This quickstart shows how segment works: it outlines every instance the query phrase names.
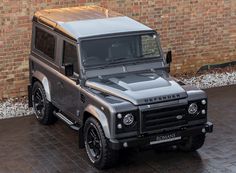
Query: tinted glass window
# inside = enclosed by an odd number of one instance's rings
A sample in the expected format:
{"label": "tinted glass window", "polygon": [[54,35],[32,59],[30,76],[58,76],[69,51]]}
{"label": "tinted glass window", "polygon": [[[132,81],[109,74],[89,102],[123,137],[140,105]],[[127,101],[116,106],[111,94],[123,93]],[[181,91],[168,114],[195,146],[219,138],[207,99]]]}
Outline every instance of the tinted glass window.
{"label": "tinted glass window", "polygon": [[120,63],[124,64],[127,62],[136,62],[146,60],[154,60],[160,58],[160,53],[157,39],[155,34],[147,34],[143,35],[139,35],[119,37],[99,39],[100,40],[90,40],[81,42],[82,54],[82,62],[85,67],[90,67],[101,66]]}
{"label": "tinted glass window", "polygon": [[56,58],[54,57],[55,47],[55,42],[56,44],[55,38],[54,36],[41,29],[37,28],[36,27],[35,44],[35,48],[42,52],[42,53],[46,55],[52,59]]}
{"label": "tinted glass window", "polygon": [[63,58],[63,65],[66,64],[70,63],[73,64],[74,70],[74,72],[78,73],[78,65],[77,50],[76,46],[69,43],[65,41],[64,42]]}

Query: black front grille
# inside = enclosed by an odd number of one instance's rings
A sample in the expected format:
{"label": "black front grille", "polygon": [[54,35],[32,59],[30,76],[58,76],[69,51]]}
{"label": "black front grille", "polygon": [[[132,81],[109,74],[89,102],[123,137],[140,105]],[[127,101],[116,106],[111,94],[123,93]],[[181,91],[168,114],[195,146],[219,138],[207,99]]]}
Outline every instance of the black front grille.
{"label": "black front grille", "polygon": [[[147,110],[142,110],[141,113],[141,132],[146,132],[171,129],[177,128],[187,123],[186,116],[187,113],[186,106],[179,106],[177,107],[166,108]],[[177,117],[178,115],[178,119]]]}

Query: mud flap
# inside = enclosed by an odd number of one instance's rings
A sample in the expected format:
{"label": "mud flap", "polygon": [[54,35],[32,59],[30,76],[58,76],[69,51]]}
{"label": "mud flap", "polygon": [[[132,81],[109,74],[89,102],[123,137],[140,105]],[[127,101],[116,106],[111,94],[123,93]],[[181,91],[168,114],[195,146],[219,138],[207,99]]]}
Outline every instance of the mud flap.
{"label": "mud flap", "polygon": [[81,149],[85,148],[84,139],[83,131],[83,127],[81,127],[78,131],[79,135],[78,133],[78,138],[79,148]]}
{"label": "mud flap", "polygon": [[31,85],[28,85],[28,105],[29,109],[31,107],[33,107],[32,100],[32,89]]}

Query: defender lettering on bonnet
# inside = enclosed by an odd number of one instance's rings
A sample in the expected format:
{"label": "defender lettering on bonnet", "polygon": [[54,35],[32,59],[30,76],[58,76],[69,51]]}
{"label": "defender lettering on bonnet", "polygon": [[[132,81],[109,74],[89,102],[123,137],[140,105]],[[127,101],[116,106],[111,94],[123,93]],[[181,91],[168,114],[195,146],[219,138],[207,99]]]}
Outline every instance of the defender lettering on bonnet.
{"label": "defender lettering on bonnet", "polygon": [[89,159],[94,166],[101,169],[113,166],[117,161],[120,149],[135,147],[141,147],[165,145],[176,145],[185,151],[197,150],[204,144],[205,133],[212,132],[213,124],[207,121],[207,97],[204,91],[184,85],[179,85],[179,81],[175,81],[169,74],[172,55],[170,50],[165,57],[160,45],[159,34],[154,30],[128,17],[113,11],[96,6],[86,6],[84,7],[76,7],[42,10],[35,13],[33,19],[31,48],[29,60],[29,73],[30,83],[28,87],[29,106],[33,106],[37,120],[43,124],[54,124],[58,118],[78,132],[80,148],[85,148]]}
{"label": "defender lettering on bonnet", "polygon": [[170,100],[179,99],[180,97],[180,95],[179,94],[176,94],[172,95],[158,97],[155,97],[147,99],[145,99],[143,100],[147,103],[157,102],[162,101],[166,101]]}

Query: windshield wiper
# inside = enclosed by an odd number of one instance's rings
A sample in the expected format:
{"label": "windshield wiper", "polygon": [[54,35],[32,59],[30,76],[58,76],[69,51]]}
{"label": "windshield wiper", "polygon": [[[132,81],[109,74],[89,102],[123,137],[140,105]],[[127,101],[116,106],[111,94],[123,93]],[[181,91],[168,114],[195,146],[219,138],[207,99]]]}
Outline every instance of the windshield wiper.
{"label": "windshield wiper", "polygon": [[112,63],[117,62],[122,60],[126,60],[128,58],[115,58],[117,59],[112,59],[107,62]]}
{"label": "windshield wiper", "polygon": [[145,57],[146,56],[155,54],[155,52],[151,52],[149,53],[143,54],[137,57],[140,57],[138,58]]}

